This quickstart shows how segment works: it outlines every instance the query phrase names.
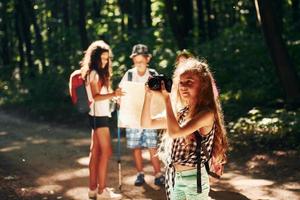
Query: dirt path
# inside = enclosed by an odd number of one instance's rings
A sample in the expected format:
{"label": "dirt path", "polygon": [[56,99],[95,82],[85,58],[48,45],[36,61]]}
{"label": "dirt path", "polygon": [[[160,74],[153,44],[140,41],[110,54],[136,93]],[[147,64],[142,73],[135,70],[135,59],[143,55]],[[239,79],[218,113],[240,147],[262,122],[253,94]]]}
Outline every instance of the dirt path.
{"label": "dirt path", "polygon": [[[66,199],[83,200],[87,199],[88,163],[89,139],[89,130],[81,130],[69,128],[61,126],[32,122],[11,116],[0,112],[0,200],[26,199],[30,200],[41,199]],[[287,199],[294,200],[300,199],[300,186],[299,153],[292,151],[277,151],[261,154],[258,153],[254,154],[244,150],[235,154],[231,155],[224,177],[218,184],[212,187],[211,196],[212,199],[232,200],[261,199],[274,199],[283,200]],[[142,187],[137,187],[133,186],[135,175],[131,154],[126,147],[124,137],[122,140],[122,193],[125,199],[146,199],[161,200],[165,199],[164,190],[154,185],[153,182],[152,170],[147,152],[144,151],[146,179],[147,184]],[[109,175],[109,187],[118,188],[118,171],[116,157],[113,157],[110,162]],[[116,150],[117,139],[113,139],[114,153]]]}

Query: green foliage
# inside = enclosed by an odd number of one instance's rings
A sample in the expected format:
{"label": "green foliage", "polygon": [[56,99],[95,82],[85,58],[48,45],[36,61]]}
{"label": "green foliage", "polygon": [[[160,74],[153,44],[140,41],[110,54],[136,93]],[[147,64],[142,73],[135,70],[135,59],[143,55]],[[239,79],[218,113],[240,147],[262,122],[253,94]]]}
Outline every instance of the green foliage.
{"label": "green foliage", "polygon": [[238,118],[237,120],[232,121],[228,123],[229,136],[231,145],[238,149],[243,148],[258,149],[256,148],[269,149],[273,150],[285,148],[290,149],[300,149],[300,109],[292,111],[289,111],[285,109],[270,109],[260,108],[256,107],[249,110],[247,114]]}
{"label": "green foliage", "polygon": [[214,40],[203,45],[197,54],[207,59],[215,75],[217,84],[221,91],[221,96],[224,101],[237,101],[241,103],[265,103],[271,100],[278,98],[282,95],[276,73],[271,61],[265,45],[264,38],[258,30],[252,30],[246,27],[240,26],[236,26],[232,28],[224,30],[223,34]]}
{"label": "green foliage", "polygon": [[35,77],[34,81],[27,79],[14,85],[10,84],[6,84],[2,83],[1,87],[5,88],[3,95],[4,97],[0,99],[2,104],[8,107],[14,107],[22,112],[26,112],[34,118],[49,119],[53,119],[58,120],[62,119],[66,117],[66,113],[72,114],[73,111],[76,116],[74,109],[72,107],[65,81],[61,76],[52,76],[48,74],[43,74]]}
{"label": "green foliage", "polygon": [[[249,1],[210,1],[214,12],[212,16],[215,30],[213,39],[201,40],[196,17],[194,17],[195,27],[189,38],[186,38],[187,44],[186,48],[198,56],[206,59],[214,73],[224,107],[226,119],[230,119],[229,127],[230,131],[229,135],[232,142],[238,146],[249,145],[254,147],[260,145],[299,148],[299,119],[299,110],[294,111],[278,110],[278,100],[283,99],[284,95],[275,70],[270,58],[261,29],[257,26],[255,9],[253,3]],[[79,116],[72,107],[68,91],[68,81],[70,73],[75,69],[79,69],[79,63],[83,56],[84,49],[82,47],[78,24],[79,16],[78,2],[65,1],[66,5],[57,1],[32,1],[36,17],[36,22],[40,29],[43,49],[39,48],[34,27],[31,22],[30,31],[32,49],[31,54],[34,65],[29,67],[24,42],[20,45],[15,26],[22,22],[15,19],[16,3],[21,1],[8,1],[6,13],[0,2],[0,39],[2,43],[6,33],[8,40],[9,53],[11,60],[9,65],[3,67],[3,61],[0,55],[0,106],[6,106],[19,107],[33,117],[37,116],[47,119],[63,122],[67,120],[77,121]],[[129,57],[133,45],[139,43],[147,44],[153,56],[149,66],[169,76],[173,73],[176,51],[179,50],[166,13],[165,0],[151,0],[151,10],[152,25],[139,28],[135,26],[129,27],[129,18],[135,18],[134,13],[121,13],[121,8],[117,0],[110,0],[101,2],[98,9],[93,6],[96,1],[85,1],[86,9],[86,30],[89,43],[96,40],[103,39],[110,44],[114,54],[113,63],[113,88],[117,87],[119,82],[125,71],[131,68],[132,62]],[[282,20],[283,36],[287,43],[288,50],[298,74],[300,77],[300,40],[299,23],[293,21],[292,12],[289,1],[284,1]],[[45,66],[42,65],[40,51],[44,51],[45,59]],[[2,27],[4,18],[8,20],[7,27]],[[23,51],[23,63],[21,63],[20,47]],[[259,108],[251,109],[248,114],[244,113],[254,106],[259,106]],[[4,51],[1,45],[0,52],[2,56]],[[205,23],[209,19],[205,15]],[[34,77],[29,73],[33,71]]]}

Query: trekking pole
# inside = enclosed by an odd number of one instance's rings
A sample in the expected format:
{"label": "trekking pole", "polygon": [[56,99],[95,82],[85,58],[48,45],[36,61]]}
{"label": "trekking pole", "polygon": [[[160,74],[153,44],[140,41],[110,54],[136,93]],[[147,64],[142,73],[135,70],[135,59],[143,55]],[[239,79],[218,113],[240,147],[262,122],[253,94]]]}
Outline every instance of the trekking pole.
{"label": "trekking pole", "polygon": [[[120,128],[117,124],[118,128],[117,132],[118,136],[118,149],[117,153],[118,159],[117,157],[118,166],[118,170],[119,186],[119,190],[121,191],[122,184],[121,165],[121,141]],[[118,118],[119,116],[119,110],[117,107],[117,119],[120,119]]]}

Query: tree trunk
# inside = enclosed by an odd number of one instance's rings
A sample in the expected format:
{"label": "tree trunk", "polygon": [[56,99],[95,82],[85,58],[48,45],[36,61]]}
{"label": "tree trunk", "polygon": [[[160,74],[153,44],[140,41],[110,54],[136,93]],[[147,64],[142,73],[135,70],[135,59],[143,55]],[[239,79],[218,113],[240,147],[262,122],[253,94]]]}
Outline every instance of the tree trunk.
{"label": "tree trunk", "polygon": [[296,26],[296,29],[299,30],[300,30],[300,22],[299,17],[300,13],[299,9],[300,11],[299,4],[299,0],[292,0],[292,15],[293,21]]}
{"label": "tree trunk", "polygon": [[100,18],[100,12],[101,8],[100,7],[101,2],[98,1],[100,0],[93,0],[92,3],[92,15],[94,19],[96,19]]}
{"label": "tree trunk", "polygon": [[62,12],[63,10],[63,19],[65,27],[69,28],[70,26],[70,15],[69,8],[70,10],[69,6],[70,4],[69,0],[64,0],[63,3]]}
{"label": "tree trunk", "polygon": [[86,28],[86,15],[85,4],[84,0],[78,0],[78,5],[79,5],[78,9],[79,13],[79,32],[81,40],[82,49],[84,50],[87,49],[88,45],[88,40]]}
{"label": "tree trunk", "polygon": [[182,36],[184,36],[184,39],[188,39],[188,37],[192,35],[192,33],[194,26],[193,8],[193,4],[192,0],[187,0],[183,1],[178,1],[177,7],[180,13],[182,13],[183,19],[181,25],[183,28],[182,32]]}
{"label": "tree trunk", "polygon": [[204,17],[204,13],[203,0],[197,0],[197,5],[198,21],[198,25],[200,41],[205,41],[206,39],[206,31]]}
{"label": "tree trunk", "polygon": [[128,31],[129,31],[133,30],[134,26],[134,7],[133,0],[129,0],[124,4],[126,5],[127,15],[128,22],[127,25]]}
{"label": "tree trunk", "polygon": [[211,5],[209,0],[205,0],[205,4],[207,19],[207,34],[209,39],[212,39],[213,37],[213,31],[212,16]]}
{"label": "tree trunk", "polygon": [[229,25],[230,27],[234,25],[235,25],[235,24],[237,20],[237,15],[236,17],[237,13],[236,15],[237,12],[235,8],[234,7],[234,3],[230,3],[230,9],[231,7],[230,11],[231,10],[229,13],[230,18],[229,21]]}
{"label": "tree trunk", "polygon": [[10,58],[9,43],[7,22],[8,22],[7,17],[7,0],[4,0],[2,4],[1,15],[1,19],[2,19],[0,23],[2,32],[3,30],[3,36],[1,42],[2,53],[2,58],[4,67],[7,67],[10,63]]}
{"label": "tree trunk", "polygon": [[[47,41],[46,39],[47,45],[47,51],[46,53],[48,58],[49,66],[52,66],[51,67],[44,69],[49,73],[56,73],[56,66],[60,64],[60,56],[58,56],[57,49],[63,49],[63,44],[59,41],[58,40],[58,35],[60,35],[59,31],[60,31],[58,23],[59,4],[58,0],[47,0],[45,2],[46,6],[47,7],[45,8],[51,12],[51,17],[47,16],[46,20],[47,28]],[[70,20],[70,24],[71,23],[72,19],[71,17]]]}
{"label": "tree trunk", "polygon": [[178,45],[179,48],[182,49],[186,47],[186,43],[182,36],[181,38],[180,28],[181,24],[180,24],[176,14],[174,10],[174,0],[165,0],[166,12],[167,13],[169,22],[173,33],[176,41]]}
{"label": "tree trunk", "polygon": [[125,0],[118,0],[118,4],[120,9],[121,19],[121,37],[123,42],[124,40],[124,34],[126,30],[125,27],[125,15],[127,14],[126,11],[126,7],[125,2],[126,4]]}
{"label": "tree trunk", "polygon": [[275,22],[277,25],[275,26],[277,26],[280,33],[282,33],[283,29],[283,19],[282,21],[284,14],[283,4],[282,0],[272,0],[272,5],[271,3],[272,9],[272,10],[277,11],[272,13],[274,17]]}
{"label": "tree trunk", "polygon": [[21,76],[21,80],[22,80],[24,71],[25,62],[25,58],[23,48],[24,38],[22,34],[22,30],[21,23],[22,18],[20,12],[19,7],[16,2],[15,9],[16,7],[15,11],[14,16],[15,14],[15,24],[16,34],[18,41],[18,51],[20,56],[19,67]]}
{"label": "tree trunk", "polygon": [[147,27],[152,27],[152,23],[151,10],[152,12],[151,7],[151,0],[145,0],[145,19]]}
{"label": "tree trunk", "polygon": [[27,60],[28,68],[29,74],[28,72],[29,78],[35,78],[35,67],[33,62],[32,53],[31,55],[32,50],[31,37],[30,26],[29,21],[29,17],[26,11],[26,7],[24,4],[24,0],[16,0],[16,2],[18,9],[17,9],[19,13],[20,11],[21,16],[21,18],[20,22],[22,26],[22,31],[24,38],[24,42],[26,47],[26,51],[25,52]]}
{"label": "tree trunk", "polygon": [[299,103],[300,93],[300,86],[298,77],[295,69],[291,61],[286,48],[285,44],[283,40],[275,19],[273,19],[277,16],[273,14],[272,5],[271,0],[256,0],[258,4],[262,25],[262,29],[264,34],[266,43],[269,49],[272,60],[276,68],[281,82],[286,95],[287,102],[292,103]]}
{"label": "tree trunk", "polygon": [[143,1],[139,0],[134,0],[134,19],[136,27],[136,28],[140,29],[143,28]]}
{"label": "tree trunk", "polygon": [[214,38],[218,35],[219,29],[219,24],[217,23],[218,21],[218,13],[215,8],[216,7],[212,7],[211,9],[212,13],[212,19],[211,17],[212,24],[212,28],[213,38]]}
{"label": "tree trunk", "polygon": [[44,69],[46,65],[45,61],[45,57],[43,44],[42,37],[41,35],[39,25],[38,27],[36,16],[33,8],[32,3],[30,0],[26,0],[25,5],[28,12],[29,16],[34,28],[36,40],[37,46],[37,50],[34,52],[37,54],[41,61],[42,67]]}

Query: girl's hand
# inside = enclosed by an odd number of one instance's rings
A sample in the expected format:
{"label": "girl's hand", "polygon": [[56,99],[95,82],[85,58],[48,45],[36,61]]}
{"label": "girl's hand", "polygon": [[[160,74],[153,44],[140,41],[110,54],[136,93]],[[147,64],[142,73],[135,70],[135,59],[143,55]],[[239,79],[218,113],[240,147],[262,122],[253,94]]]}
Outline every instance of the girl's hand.
{"label": "girl's hand", "polygon": [[147,83],[145,85],[145,95],[148,96],[152,96],[153,94],[153,92],[149,87]]}
{"label": "girl's hand", "polygon": [[161,91],[160,91],[163,98],[165,99],[169,97],[169,93],[167,91],[165,87],[164,81],[161,81]]}
{"label": "girl's hand", "polygon": [[118,88],[114,91],[114,95],[117,97],[124,96],[125,94],[126,93],[122,91],[122,88]]}
{"label": "girl's hand", "polygon": [[145,92],[148,93],[152,93],[152,89],[151,91],[147,83],[145,85]]}
{"label": "girl's hand", "polygon": [[186,137],[189,141],[196,141],[196,138],[194,134],[191,134]]}

